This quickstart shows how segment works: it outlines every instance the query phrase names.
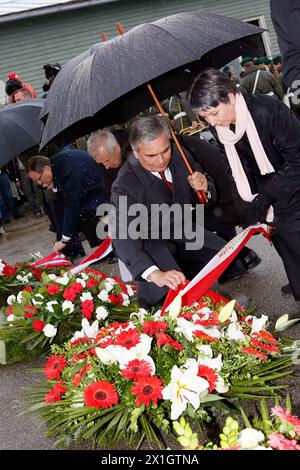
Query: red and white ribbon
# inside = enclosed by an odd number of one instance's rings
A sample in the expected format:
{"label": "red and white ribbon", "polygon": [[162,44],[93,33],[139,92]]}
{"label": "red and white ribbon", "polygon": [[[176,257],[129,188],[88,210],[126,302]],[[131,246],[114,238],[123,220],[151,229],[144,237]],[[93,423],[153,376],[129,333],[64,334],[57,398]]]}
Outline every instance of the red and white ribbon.
{"label": "red and white ribbon", "polygon": [[100,246],[96,248],[93,252],[81,261],[79,265],[71,269],[70,271],[72,274],[76,274],[82,271],[88,267],[89,265],[106,257],[109,253],[113,251],[112,244],[112,239],[111,237],[107,237],[101,244]]}
{"label": "red and white ribbon", "polygon": [[41,259],[30,265],[33,268],[47,268],[63,266],[68,266],[72,268],[73,264],[67,260],[64,254],[60,253],[53,253]]}
{"label": "red and white ribbon", "polygon": [[262,233],[269,240],[269,236],[266,230],[267,225],[257,224],[248,227],[240,233],[224,246],[210,261],[186,286],[174,295],[174,291],[170,291],[163,306],[163,311],[167,311],[172,301],[178,293],[182,298],[182,305],[191,305],[207,292],[208,290],[224,271],[238,254],[252,236],[257,233]]}

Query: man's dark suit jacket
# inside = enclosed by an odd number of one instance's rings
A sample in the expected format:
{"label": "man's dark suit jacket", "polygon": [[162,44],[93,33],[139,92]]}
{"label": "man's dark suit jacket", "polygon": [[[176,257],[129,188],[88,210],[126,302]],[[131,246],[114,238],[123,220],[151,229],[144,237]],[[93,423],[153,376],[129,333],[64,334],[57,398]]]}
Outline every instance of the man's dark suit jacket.
{"label": "man's dark suit jacket", "polygon": [[62,191],[64,198],[64,212],[63,235],[71,237],[75,230],[80,218],[80,214],[96,214],[96,210],[99,204],[104,202],[102,179],[97,163],[85,151],[66,148],[51,157],[51,165],[55,186]]}
{"label": "man's dark suit jacket", "polygon": [[[111,202],[116,210],[117,227],[118,231],[119,204],[119,196],[127,196],[128,207],[138,203],[145,205],[150,212],[151,204],[169,204],[177,203],[182,206],[186,204],[197,203],[198,200],[187,179],[189,173],[177,149],[173,143],[172,148],[172,156],[169,166],[173,179],[173,192],[170,191],[163,181],[142,167],[134,155],[130,154],[127,160],[121,168],[112,187]],[[175,258],[176,243],[171,243],[167,240],[158,239],[136,240],[115,238],[113,244],[118,256],[125,264],[138,284],[138,298],[150,304],[156,304],[168,292],[167,288],[159,288],[154,284],[144,280],[140,277],[146,269],[153,265],[157,265],[163,272],[172,269],[182,271]],[[191,155],[187,154],[193,170],[203,172],[202,168],[193,159]],[[213,180],[209,177],[209,189],[212,194],[211,201],[213,202],[216,195]],[[135,218],[128,216],[128,225]],[[151,230],[150,220],[147,224]]]}

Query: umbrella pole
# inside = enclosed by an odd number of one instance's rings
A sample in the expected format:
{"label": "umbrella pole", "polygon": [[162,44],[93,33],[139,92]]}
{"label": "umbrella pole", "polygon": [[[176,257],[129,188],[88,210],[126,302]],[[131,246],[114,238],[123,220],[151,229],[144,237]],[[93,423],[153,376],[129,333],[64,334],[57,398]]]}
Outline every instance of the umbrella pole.
{"label": "umbrella pole", "polygon": [[[184,161],[187,167],[190,174],[193,175],[193,170],[178,139],[171,123],[171,122],[166,114],[164,109],[158,99],[151,85],[147,82],[147,87],[153,99],[163,118],[165,119],[169,126],[172,137],[178,149],[180,154]],[[205,193],[201,190],[194,191],[197,196],[200,203],[206,205],[207,205],[207,198]],[[116,25],[121,35],[125,35],[125,31],[119,21]]]}

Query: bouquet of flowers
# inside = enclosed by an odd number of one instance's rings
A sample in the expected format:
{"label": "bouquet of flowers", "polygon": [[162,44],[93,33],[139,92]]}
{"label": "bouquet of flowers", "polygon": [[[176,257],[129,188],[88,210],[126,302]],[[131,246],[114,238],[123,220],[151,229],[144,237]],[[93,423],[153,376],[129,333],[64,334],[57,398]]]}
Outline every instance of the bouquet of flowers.
{"label": "bouquet of flowers", "polygon": [[[151,314],[141,309],[136,313],[132,313],[129,322],[114,322],[90,333],[77,332],[70,341],[62,346],[52,346],[52,353],[43,370],[48,382],[36,392],[31,389],[28,398],[30,403],[34,402],[33,410],[39,409],[49,426],[49,435],[60,438],[91,439],[97,444],[102,444],[107,438],[110,445],[120,439],[127,438],[140,444],[145,437],[150,441],[156,440],[159,445],[162,439],[162,432],[172,432],[172,422],[182,416],[200,424],[209,419],[207,409],[231,398],[258,398],[274,396],[284,385],[274,385],[274,381],[290,374],[291,357],[284,352],[285,341],[277,339],[266,330],[268,318],[263,315],[259,318],[246,314],[231,301],[225,307],[206,298],[192,307],[185,307],[176,311],[171,308],[168,314],[162,315],[161,311]],[[82,323],[84,330],[85,318]]]}
{"label": "bouquet of flowers", "polygon": [[80,324],[82,319],[95,320],[94,325],[98,325],[99,321],[103,322],[109,315],[110,321],[115,319],[122,320],[128,319],[129,313],[136,310],[136,304],[132,303],[134,295],[134,287],[125,284],[117,278],[109,278],[103,273],[90,269],[75,276],[69,273],[61,271],[60,275],[43,273],[38,285],[34,287],[28,285],[15,295],[10,295],[7,299],[8,306],[1,309],[4,320],[0,328],[0,340],[10,343],[10,358],[8,362],[14,362],[23,356],[36,354],[41,354],[48,351],[52,342],[59,344],[70,339]]}
{"label": "bouquet of flowers", "polygon": [[228,417],[220,435],[218,445],[211,442],[204,445],[199,443],[199,439],[197,433],[193,432],[188,422],[182,417],[179,422],[174,422],[174,429],[179,436],[177,440],[181,444],[183,448],[191,450],[291,450],[300,450],[300,421],[297,417],[292,415],[290,405],[282,409],[277,398],[277,404],[272,408],[270,414],[264,400],[261,401],[261,416],[256,416],[251,424],[243,411],[244,428],[240,429],[239,423],[231,417]]}

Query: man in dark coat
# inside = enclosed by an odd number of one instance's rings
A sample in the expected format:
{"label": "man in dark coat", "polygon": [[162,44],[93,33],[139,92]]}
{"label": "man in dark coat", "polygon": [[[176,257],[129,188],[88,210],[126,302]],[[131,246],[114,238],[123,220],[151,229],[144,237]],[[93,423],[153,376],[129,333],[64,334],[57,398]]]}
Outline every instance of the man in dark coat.
{"label": "man in dark coat", "polygon": [[97,208],[104,200],[102,185],[102,178],[97,165],[90,157],[87,152],[73,149],[65,148],[49,159],[47,157],[39,156],[31,157],[28,163],[28,176],[42,187],[50,189],[57,188],[63,193],[64,199],[64,211],[63,232],[62,239],[54,244],[54,251],[59,251],[64,248],[76,230],[80,231],[84,233],[91,247],[99,246],[100,241],[96,234],[96,228],[100,218],[96,214]]}
{"label": "man in dark coat", "polygon": [[[154,206],[163,204],[169,208],[176,203],[182,208],[186,205],[198,202],[194,190],[203,190],[212,202],[215,200],[216,194],[212,179],[203,174],[201,167],[188,155],[189,160],[194,171],[191,177],[174,144],[171,144],[168,126],[161,117],[155,115],[137,118],[129,124],[129,138],[133,151],[121,168],[112,188],[112,195],[111,200],[116,212],[116,232],[113,236],[115,250],[137,282],[139,300],[142,306],[156,305],[166,294],[169,288],[175,289],[185,281],[185,276],[191,278],[198,273],[219,250],[227,243],[199,225],[197,230],[204,230],[204,244],[201,249],[193,250],[186,249],[186,239],[182,235],[180,239],[173,235],[177,226],[174,221],[170,231],[172,235],[166,240],[162,235],[164,228],[164,219],[160,222],[158,227],[159,233],[154,235],[152,231],[153,227],[152,210]],[[128,210],[126,219],[128,228],[134,220],[130,213],[136,203],[147,209],[146,217],[139,223],[146,236],[134,238],[127,234],[126,238],[119,235],[124,214],[121,201],[121,196],[125,196]],[[245,270],[238,262],[234,262],[228,270],[236,276],[243,274]],[[179,225],[186,222],[181,218]]]}
{"label": "man in dark coat", "polygon": [[[215,69],[208,69],[201,73],[195,81],[190,93],[190,99],[193,109],[206,119],[211,126],[217,140],[222,129],[234,137],[239,117],[237,103],[244,100],[254,123],[258,136],[257,144],[261,144],[269,164],[273,169],[262,174],[258,165],[258,160],[248,138],[248,134],[244,132],[241,138],[237,138],[231,148],[235,148],[247,179],[253,198],[251,203],[238,197],[237,206],[245,226],[261,221],[265,222],[269,208],[273,205],[274,213],[272,239],[273,243],[283,262],[295,299],[300,301],[300,145],[300,124],[292,111],[279,101],[267,96],[241,95],[225,76]],[[229,173],[233,174],[233,166],[229,167],[229,157],[223,144],[218,140]],[[235,194],[239,183],[236,179]]]}

